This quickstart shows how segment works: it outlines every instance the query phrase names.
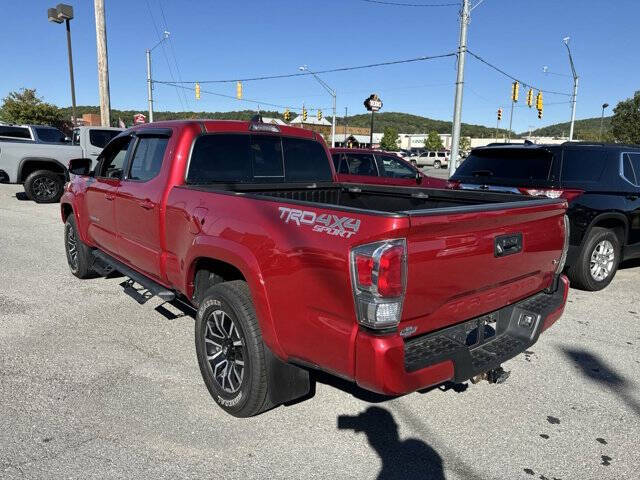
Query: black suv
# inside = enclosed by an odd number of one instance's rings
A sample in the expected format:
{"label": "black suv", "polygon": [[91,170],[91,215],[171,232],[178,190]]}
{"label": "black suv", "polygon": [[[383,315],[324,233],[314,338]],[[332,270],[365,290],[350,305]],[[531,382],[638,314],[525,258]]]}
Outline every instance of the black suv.
{"label": "black suv", "polygon": [[570,234],[570,246],[566,267],[573,286],[592,291],[603,289],[611,282],[621,261],[640,257],[640,146],[567,142],[560,145],[508,144],[496,144],[474,149],[450,179],[453,188],[507,191],[516,194],[541,195],[566,198],[569,204]]}

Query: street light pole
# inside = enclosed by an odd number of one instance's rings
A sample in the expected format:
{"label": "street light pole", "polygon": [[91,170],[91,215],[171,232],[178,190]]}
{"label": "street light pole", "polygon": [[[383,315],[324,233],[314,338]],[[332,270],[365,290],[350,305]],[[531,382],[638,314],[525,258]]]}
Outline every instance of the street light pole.
{"label": "street light pole", "polygon": [[336,91],[330,87],[315,73],[309,69],[307,65],[299,66],[299,71],[306,71],[310,73],[332,97],[332,131],[331,146],[334,147],[335,145],[335,138],[336,116]]}
{"label": "street light pole", "polygon": [[452,136],[451,155],[449,163],[449,176],[452,176],[455,172],[457,160],[459,153],[459,146],[461,127],[461,115],[463,94],[464,78],[464,70],[467,45],[467,29],[470,18],[470,13],[469,0],[463,0],[462,7],[460,14],[461,20],[459,44],[456,86],[452,132]]}
{"label": "street light pole", "polygon": [[569,141],[573,140],[574,127],[576,110],[576,105],[578,85],[578,76],[575,69],[574,64],[569,46],[570,37],[564,37],[563,41],[567,49],[574,82],[574,85],[572,99],[572,110],[570,128],[569,137]]}
{"label": "street light pole", "polygon": [[602,111],[601,118],[600,127],[599,140],[602,140],[603,129],[603,125],[604,111],[609,105],[608,103],[603,103],[602,107]]}
{"label": "street light pole", "polygon": [[73,13],[73,8],[71,5],[63,4],[58,4],[57,8],[50,8],[47,10],[48,20],[57,23],[61,23],[64,21],[66,24],[66,29],[68,53],[68,57],[71,89],[72,107],[72,122],[75,127],[77,119],[76,112],[75,84],[74,80],[73,65],[70,27],[70,20],[74,18]]}
{"label": "street light pole", "polygon": [[154,46],[150,49],[146,49],[147,78],[148,107],[149,124],[154,121],[153,116],[153,84],[151,68],[151,52],[164,41],[169,37],[170,33],[171,32],[165,31],[163,33],[163,38]]}

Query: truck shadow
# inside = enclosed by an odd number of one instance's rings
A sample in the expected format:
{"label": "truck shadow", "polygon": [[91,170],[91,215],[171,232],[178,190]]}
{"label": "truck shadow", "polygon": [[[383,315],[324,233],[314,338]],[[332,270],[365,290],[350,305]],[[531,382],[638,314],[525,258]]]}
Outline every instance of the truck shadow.
{"label": "truck shadow", "polygon": [[393,480],[418,479],[445,480],[442,458],[433,448],[421,440],[414,438],[400,440],[398,425],[393,416],[388,410],[377,406],[371,406],[356,416],[340,415],[337,419],[337,429],[342,430],[352,430],[357,433],[364,433],[369,444],[379,457],[382,463],[382,467],[376,478],[380,480]]}
{"label": "truck shadow", "polygon": [[633,386],[629,381],[617,373],[596,355],[588,351],[563,347],[562,352],[578,366],[583,376],[596,383],[606,387],[609,391],[617,396],[638,416],[640,416],[640,403],[632,396]]}
{"label": "truck shadow", "polygon": [[31,201],[25,192],[18,192],[14,195],[17,200],[24,201]]}

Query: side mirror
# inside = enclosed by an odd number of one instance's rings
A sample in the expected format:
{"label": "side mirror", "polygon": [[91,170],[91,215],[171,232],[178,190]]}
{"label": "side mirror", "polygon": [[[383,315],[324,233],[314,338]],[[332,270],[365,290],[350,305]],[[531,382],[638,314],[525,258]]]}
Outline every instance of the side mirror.
{"label": "side mirror", "polygon": [[92,159],[82,158],[76,158],[78,159],[73,159],[69,161],[68,168],[69,173],[75,175],[84,176],[88,176],[90,173],[92,163]]}
{"label": "side mirror", "polygon": [[417,184],[420,185],[423,181],[423,177],[419,171],[416,171],[416,174],[415,179]]}

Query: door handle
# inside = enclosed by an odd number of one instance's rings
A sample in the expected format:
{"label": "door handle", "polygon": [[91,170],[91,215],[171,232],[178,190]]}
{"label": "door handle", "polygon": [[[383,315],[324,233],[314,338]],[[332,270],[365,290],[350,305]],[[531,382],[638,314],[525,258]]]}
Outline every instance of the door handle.
{"label": "door handle", "polygon": [[148,200],[141,201],[139,204],[141,207],[147,210],[153,209],[155,206],[155,204],[151,201],[147,199]]}
{"label": "door handle", "polygon": [[638,200],[639,196],[637,195],[628,195],[625,197],[629,200],[634,201]]}
{"label": "door handle", "polygon": [[111,201],[115,199],[114,195],[110,194],[105,194],[105,199],[109,201]]}

